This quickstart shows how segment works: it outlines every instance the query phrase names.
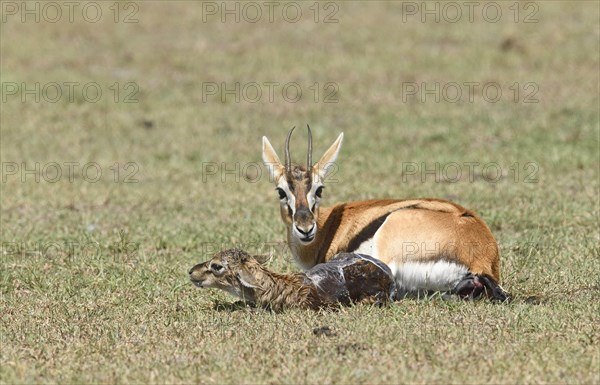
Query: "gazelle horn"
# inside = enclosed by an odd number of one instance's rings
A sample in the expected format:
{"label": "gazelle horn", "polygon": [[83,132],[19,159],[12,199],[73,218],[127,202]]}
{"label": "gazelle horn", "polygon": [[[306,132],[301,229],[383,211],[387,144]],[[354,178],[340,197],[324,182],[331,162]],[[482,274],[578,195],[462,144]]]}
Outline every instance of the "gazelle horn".
{"label": "gazelle horn", "polygon": [[291,171],[291,160],[289,148],[289,142],[292,134],[295,128],[295,126],[289,131],[285,144],[285,167],[286,173],[290,173]]}
{"label": "gazelle horn", "polygon": [[312,167],[312,135],[311,130],[309,125],[307,123],[308,133],[308,145],[307,164],[307,171],[311,172],[310,171]]}

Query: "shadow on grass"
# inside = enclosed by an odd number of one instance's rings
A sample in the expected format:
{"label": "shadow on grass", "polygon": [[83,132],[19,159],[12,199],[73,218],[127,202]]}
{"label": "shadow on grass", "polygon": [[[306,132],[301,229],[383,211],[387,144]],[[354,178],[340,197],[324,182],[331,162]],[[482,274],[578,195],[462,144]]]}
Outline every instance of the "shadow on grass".
{"label": "shadow on grass", "polygon": [[260,311],[264,311],[264,309],[258,308],[254,304],[239,300],[232,303],[219,301],[218,300],[213,302],[213,310],[221,312],[230,312],[241,311],[241,310],[258,312]]}

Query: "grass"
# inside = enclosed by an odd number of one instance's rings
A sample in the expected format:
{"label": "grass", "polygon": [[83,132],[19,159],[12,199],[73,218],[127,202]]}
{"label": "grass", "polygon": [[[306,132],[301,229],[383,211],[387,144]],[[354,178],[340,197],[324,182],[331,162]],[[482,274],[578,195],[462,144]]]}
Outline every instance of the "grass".
{"label": "grass", "polygon": [[[302,4],[305,16],[300,22],[221,23],[215,16],[202,23],[202,7],[191,2],[139,2],[138,23],[114,23],[109,3],[102,3],[105,18],[94,24],[76,16],[74,23],[24,22],[10,15],[1,25],[1,83],[99,83],[104,97],[92,104],[80,94],[51,103],[8,95],[1,105],[1,215],[2,269],[0,275],[0,383],[14,383],[599,383],[600,303],[598,81],[599,4],[592,2],[538,2],[537,23],[514,23],[508,3],[501,3],[506,16],[499,21],[420,22],[417,15],[402,23],[402,3],[338,3],[337,24],[314,23],[308,2]],[[260,161],[260,137],[267,135],[280,153],[287,129],[311,123],[316,157],[344,130],[346,136],[335,177],[324,193],[325,204],[377,197],[447,197],[481,213],[502,246],[502,285],[517,297],[512,304],[449,302],[435,298],[403,301],[384,309],[359,306],[332,312],[289,311],[279,315],[230,307],[234,299],[220,292],[196,290],[187,280],[187,270],[217,250],[234,246],[275,255],[270,267],[280,271],[296,271],[286,247],[275,194],[264,173],[252,184],[256,170],[245,165]],[[504,94],[500,102],[488,103],[476,92],[473,103],[403,99],[402,84],[443,85],[453,82],[498,82]],[[306,96],[294,104],[280,98],[252,103],[203,95],[204,83],[297,82]],[[336,85],[338,103],[314,102],[313,83]],[[453,184],[454,173],[422,175],[422,167],[441,170],[453,161],[461,165],[462,177]],[[301,129],[292,142],[292,157],[304,160],[305,138]],[[523,103],[526,82],[537,84],[536,103]],[[124,103],[128,81],[137,85],[137,103]],[[94,184],[95,167],[82,176],[81,168],[90,161],[103,172]],[[53,184],[50,162],[61,164],[63,175]],[[484,167],[490,172],[500,169],[504,176],[494,183],[485,178]],[[38,161],[40,172],[23,174],[22,161],[31,170]],[[518,102],[512,102],[514,82],[521,84]],[[313,329],[328,326],[332,335],[315,335]],[[65,162],[78,162],[72,181]],[[470,178],[465,162],[479,162]],[[118,103],[110,86],[117,82],[120,92]],[[416,174],[407,173],[407,163],[421,168]],[[238,178],[220,171],[238,167]],[[136,183],[124,183],[131,172]],[[539,304],[525,300],[538,295]]]}

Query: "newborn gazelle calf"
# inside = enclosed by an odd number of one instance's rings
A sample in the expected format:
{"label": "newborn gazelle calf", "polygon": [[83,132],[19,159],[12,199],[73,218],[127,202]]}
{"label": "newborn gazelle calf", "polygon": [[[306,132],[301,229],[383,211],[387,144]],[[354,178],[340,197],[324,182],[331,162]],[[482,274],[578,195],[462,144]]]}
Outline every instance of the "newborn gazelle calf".
{"label": "newborn gazelle calf", "polygon": [[215,288],[223,290],[247,302],[277,311],[289,308],[317,309],[357,303],[365,303],[384,304],[394,299],[396,288],[391,271],[388,266],[378,260],[365,255],[349,253],[341,253],[326,263],[318,265],[302,273],[282,274],[273,272],[262,266],[267,258],[260,256],[254,257],[239,249],[231,249],[217,253],[208,261],[195,266],[188,272],[192,283],[201,288]]}

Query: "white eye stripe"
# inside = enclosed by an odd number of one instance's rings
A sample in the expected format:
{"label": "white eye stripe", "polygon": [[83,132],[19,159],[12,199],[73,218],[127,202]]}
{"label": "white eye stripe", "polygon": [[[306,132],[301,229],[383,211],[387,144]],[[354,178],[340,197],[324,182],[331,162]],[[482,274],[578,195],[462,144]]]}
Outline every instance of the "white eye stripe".
{"label": "white eye stripe", "polygon": [[318,202],[320,198],[316,194],[319,189],[325,187],[321,184],[313,184],[313,185],[310,191],[307,195],[306,197],[308,202],[311,209],[312,211],[312,207]]}
{"label": "white eye stripe", "polygon": [[307,200],[309,204],[310,209],[312,210],[313,206],[315,205],[318,200],[318,199],[314,194],[312,191],[311,193],[307,194]]}
{"label": "white eye stripe", "polygon": [[295,207],[295,197],[293,194],[289,194],[288,196],[289,198],[287,204],[290,209],[291,209],[292,213],[292,215],[294,215],[296,210]]}
{"label": "white eye stripe", "polygon": [[280,201],[282,205],[285,204],[291,209],[292,213],[292,215],[295,214],[295,198],[294,194],[292,194],[286,181],[284,180],[278,184],[277,188],[279,188],[284,191],[287,197],[287,199],[281,199]]}

